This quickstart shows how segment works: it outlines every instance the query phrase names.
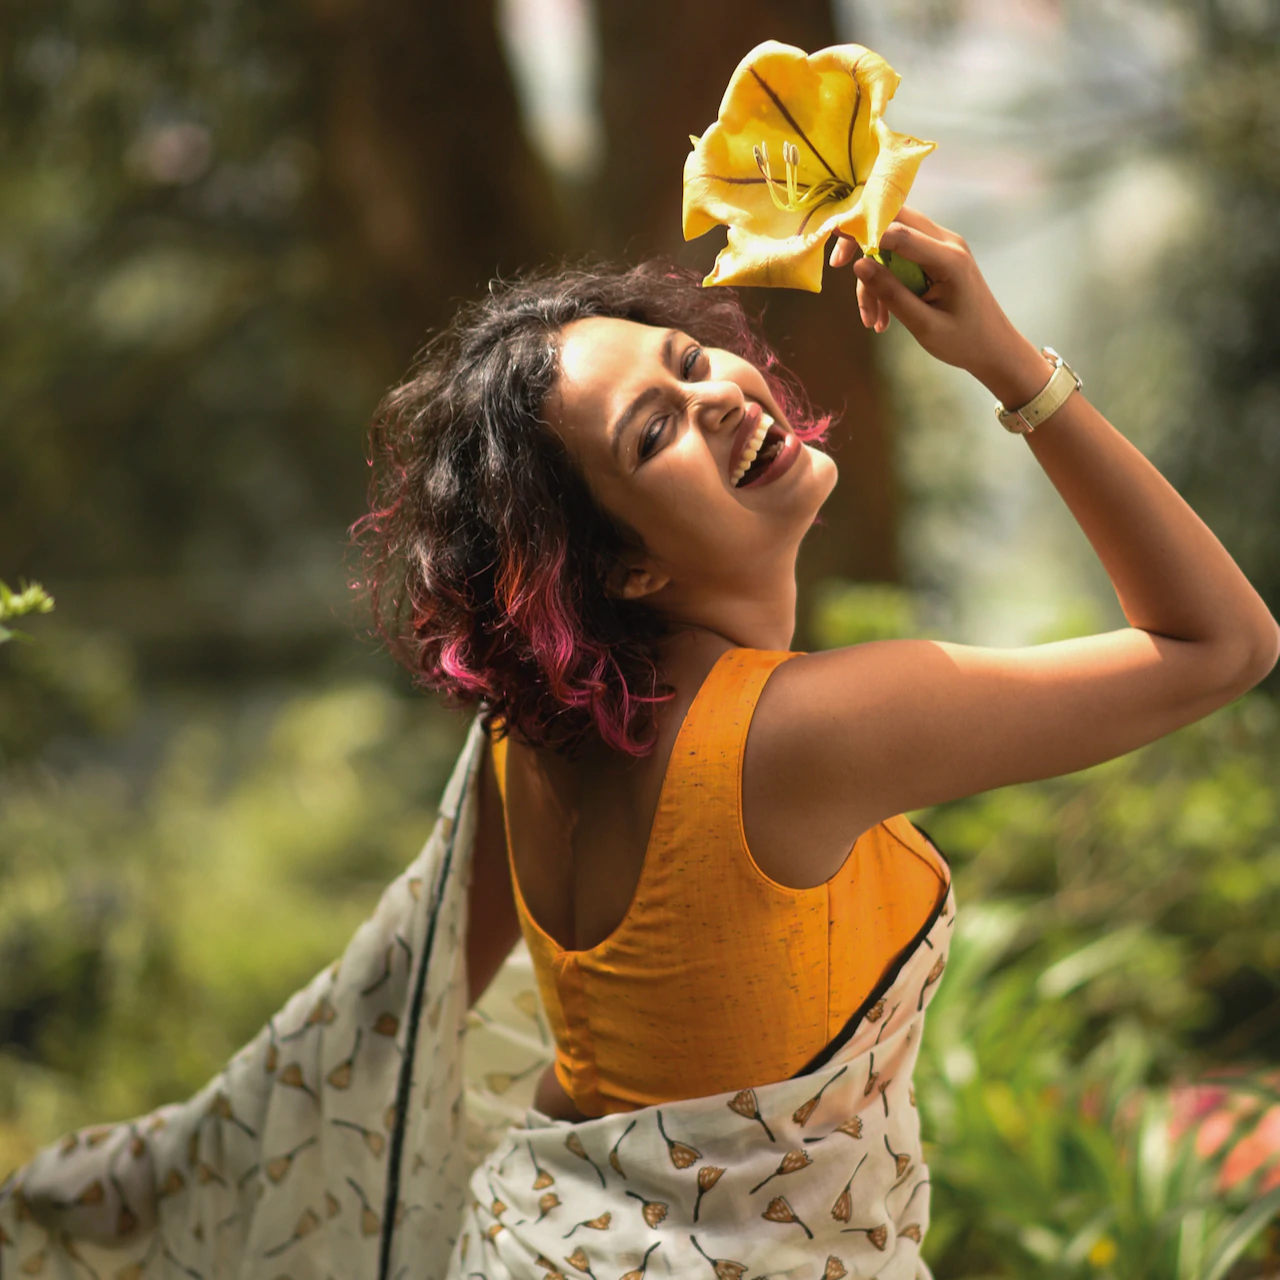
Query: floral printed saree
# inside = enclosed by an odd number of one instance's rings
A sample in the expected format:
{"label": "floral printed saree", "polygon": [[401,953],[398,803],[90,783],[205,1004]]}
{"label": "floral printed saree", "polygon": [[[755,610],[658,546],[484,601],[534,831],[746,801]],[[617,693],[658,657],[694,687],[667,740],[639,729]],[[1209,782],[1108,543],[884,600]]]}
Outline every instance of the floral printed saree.
{"label": "floral printed saree", "polygon": [[649,1276],[839,1280],[844,1276],[928,1277],[918,1250],[928,1223],[929,1191],[911,1080],[926,1008],[945,966],[955,904],[950,890],[911,946],[828,1048],[791,1080],[570,1124],[529,1109],[534,1083],[553,1052],[527,954],[518,947],[476,1009],[466,1010],[466,894],[476,817],[476,781],[485,738],[477,722],[469,733],[423,853],[388,889],[341,959],[304,987],[196,1097],[132,1121],[69,1134],[0,1186],[0,1280],[38,1275],[56,1280],[550,1280],[644,1280]]}

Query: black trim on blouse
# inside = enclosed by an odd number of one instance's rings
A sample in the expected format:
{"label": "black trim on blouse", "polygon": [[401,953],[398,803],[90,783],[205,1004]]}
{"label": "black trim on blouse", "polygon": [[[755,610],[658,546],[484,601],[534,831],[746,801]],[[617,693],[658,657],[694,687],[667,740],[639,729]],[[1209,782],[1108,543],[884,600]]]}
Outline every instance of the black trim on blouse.
{"label": "black trim on blouse", "polygon": [[790,1078],[796,1079],[812,1073],[828,1064],[838,1051],[850,1041],[867,1013],[883,996],[893,984],[907,962],[924,942],[941,915],[951,889],[950,862],[929,834],[912,821],[913,828],[926,839],[948,869],[947,883],[926,920],[911,940],[893,959],[873,989],[832,1040]]}

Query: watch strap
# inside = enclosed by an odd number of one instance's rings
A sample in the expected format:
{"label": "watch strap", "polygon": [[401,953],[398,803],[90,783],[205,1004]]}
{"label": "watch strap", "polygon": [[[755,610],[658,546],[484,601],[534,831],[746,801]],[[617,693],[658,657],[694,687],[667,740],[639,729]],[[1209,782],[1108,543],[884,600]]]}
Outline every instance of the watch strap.
{"label": "watch strap", "polygon": [[1053,363],[1052,373],[1041,391],[1021,408],[1009,410],[998,400],[993,409],[999,422],[1008,431],[1020,434],[1030,433],[1057,411],[1073,392],[1082,388],[1082,381],[1056,351],[1049,347],[1043,347],[1040,352]]}

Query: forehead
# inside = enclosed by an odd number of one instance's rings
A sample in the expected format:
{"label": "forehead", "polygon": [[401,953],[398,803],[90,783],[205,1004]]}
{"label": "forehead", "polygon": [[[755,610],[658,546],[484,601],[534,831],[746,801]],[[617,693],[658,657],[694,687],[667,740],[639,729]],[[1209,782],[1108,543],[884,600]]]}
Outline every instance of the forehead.
{"label": "forehead", "polygon": [[568,437],[602,435],[640,389],[646,387],[661,368],[663,347],[670,329],[611,317],[590,317],[570,323],[562,330],[560,342],[560,372],[555,395],[555,425]]}

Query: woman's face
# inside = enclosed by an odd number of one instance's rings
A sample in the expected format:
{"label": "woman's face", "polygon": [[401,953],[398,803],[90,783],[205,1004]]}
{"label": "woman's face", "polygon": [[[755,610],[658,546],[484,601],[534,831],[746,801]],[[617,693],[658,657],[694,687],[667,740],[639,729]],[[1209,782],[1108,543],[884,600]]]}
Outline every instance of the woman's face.
{"label": "woman's face", "polygon": [[[723,349],[703,348],[685,333],[614,318],[589,318],[569,324],[561,333],[561,376],[547,409],[549,420],[603,508],[641,536],[645,550],[629,558],[630,576],[612,586],[623,596],[646,596],[673,619],[697,623],[716,617],[716,602],[767,601],[794,590],[794,564],[799,544],[837,480],[831,457],[802,443],[793,435],[758,368]],[[755,464],[746,470],[752,445],[759,447]]]}

